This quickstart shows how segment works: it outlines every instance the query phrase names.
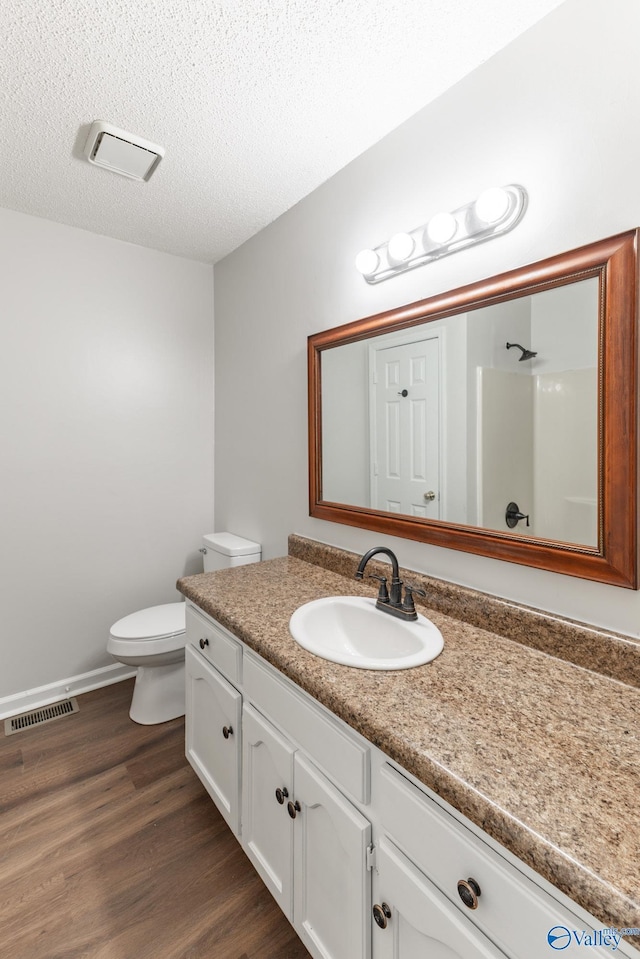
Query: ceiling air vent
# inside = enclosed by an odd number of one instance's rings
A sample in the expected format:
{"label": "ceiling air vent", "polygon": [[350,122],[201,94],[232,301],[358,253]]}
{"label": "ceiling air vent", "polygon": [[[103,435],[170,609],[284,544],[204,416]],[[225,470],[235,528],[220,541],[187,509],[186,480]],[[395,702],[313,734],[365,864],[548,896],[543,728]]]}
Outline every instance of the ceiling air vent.
{"label": "ceiling air vent", "polygon": [[148,181],[164,155],[164,148],[101,121],[95,121],[90,128],[84,151],[85,156],[89,162],[124,176],[138,180]]}

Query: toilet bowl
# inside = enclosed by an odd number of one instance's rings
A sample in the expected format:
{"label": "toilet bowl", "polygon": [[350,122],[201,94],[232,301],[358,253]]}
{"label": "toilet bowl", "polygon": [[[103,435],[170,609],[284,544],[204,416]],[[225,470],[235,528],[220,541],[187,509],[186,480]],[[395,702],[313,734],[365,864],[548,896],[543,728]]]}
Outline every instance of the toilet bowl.
{"label": "toilet bowl", "polygon": [[123,617],[111,627],[107,651],[121,663],[138,667],[130,711],[130,718],[140,724],[148,725],[165,722],[183,715],[185,711],[185,602],[177,602],[144,609]]}
{"label": "toilet bowl", "polygon": [[[106,650],[120,663],[138,667],[129,715],[133,721],[145,725],[161,723],[185,715],[185,602],[178,602],[147,608],[130,614],[118,620],[111,628]],[[204,535],[201,550],[205,572],[249,564],[260,561],[262,548],[259,544],[227,532]]]}

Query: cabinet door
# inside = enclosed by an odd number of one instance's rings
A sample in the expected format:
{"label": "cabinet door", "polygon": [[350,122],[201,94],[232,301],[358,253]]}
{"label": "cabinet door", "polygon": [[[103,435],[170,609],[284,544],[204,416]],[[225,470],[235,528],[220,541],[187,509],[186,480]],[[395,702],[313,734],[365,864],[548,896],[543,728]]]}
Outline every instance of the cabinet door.
{"label": "cabinet door", "polygon": [[367,870],[366,855],[371,835],[371,825],[332,784],[304,757],[296,753],[294,759],[295,801],[300,807],[295,819],[294,838],[294,927],[313,956],[323,959],[367,959],[370,941],[370,874]]}
{"label": "cabinet door", "polygon": [[293,763],[294,747],[284,738],[250,705],[245,704],[243,710],[243,778],[242,801],[242,844],[246,853],[288,919],[292,920],[293,906],[292,898],[293,834],[294,822],[288,814],[287,803],[293,793]]}
{"label": "cabinet door", "polygon": [[376,877],[374,881],[375,909],[387,906],[389,914],[385,929],[374,924],[373,959],[488,959],[505,959],[504,955],[450,903],[424,875],[387,839],[383,838],[376,850]]}
{"label": "cabinet door", "polygon": [[240,758],[241,694],[194,650],[187,645],[186,652],[186,713],[185,718],[187,758],[233,832],[238,836],[240,827],[239,803],[240,789]]}

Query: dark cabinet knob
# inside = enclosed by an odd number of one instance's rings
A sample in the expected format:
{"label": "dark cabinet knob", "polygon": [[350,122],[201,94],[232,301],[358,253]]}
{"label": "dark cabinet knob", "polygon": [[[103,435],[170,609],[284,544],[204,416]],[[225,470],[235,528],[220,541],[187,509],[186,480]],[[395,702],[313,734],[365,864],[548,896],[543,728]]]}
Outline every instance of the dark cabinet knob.
{"label": "dark cabinet knob", "polygon": [[275,796],[277,801],[280,805],[284,804],[284,800],[288,797],[289,793],[286,787],[285,787],[275,789]]}
{"label": "dark cabinet knob", "polygon": [[374,919],[376,923],[381,929],[385,929],[387,927],[388,921],[391,917],[391,910],[387,903],[383,902],[382,904],[375,904],[372,910]]}
{"label": "dark cabinet knob", "polygon": [[200,648],[204,651],[205,647],[209,645],[209,640],[206,638],[200,638],[199,643]]}
{"label": "dark cabinet knob", "polygon": [[223,738],[227,739],[233,734],[233,730],[232,726],[224,726],[222,730]]}
{"label": "dark cabinet knob", "polygon": [[476,909],[478,906],[478,899],[482,893],[479,884],[472,878],[470,877],[466,880],[462,880],[458,881],[457,886],[458,893],[464,905],[471,909]]}
{"label": "dark cabinet knob", "polygon": [[287,810],[289,815],[292,819],[296,819],[297,813],[302,809],[299,803],[296,799],[295,803],[290,800],[287,805]]}

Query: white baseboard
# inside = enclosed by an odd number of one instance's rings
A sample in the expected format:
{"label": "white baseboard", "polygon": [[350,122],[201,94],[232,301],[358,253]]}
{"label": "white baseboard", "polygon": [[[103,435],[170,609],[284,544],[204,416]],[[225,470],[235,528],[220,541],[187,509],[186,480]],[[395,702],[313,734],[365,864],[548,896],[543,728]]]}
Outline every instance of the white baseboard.
{"label": "white baseboard", "polygon": [[113,664],[60,681],[5,697],[0,699],[0,720],[10,717],[28,710],[41,707],[49,704],[130,678],[136,675],[136,668],[120,664]]}

